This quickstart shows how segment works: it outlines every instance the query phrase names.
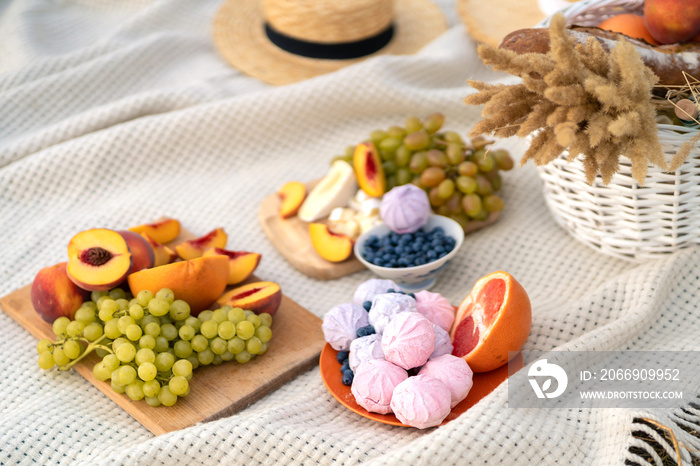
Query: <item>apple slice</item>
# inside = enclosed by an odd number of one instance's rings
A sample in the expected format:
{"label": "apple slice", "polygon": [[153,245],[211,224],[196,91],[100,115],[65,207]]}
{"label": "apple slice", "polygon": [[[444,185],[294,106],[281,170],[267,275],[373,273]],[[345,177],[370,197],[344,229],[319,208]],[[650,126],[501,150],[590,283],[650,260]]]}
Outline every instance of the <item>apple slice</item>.
{"label": "apple slice", "polygon": [[351,165],[342,160],[336,160],[331,166],[329,171],[309,193],[299,209],[297,215],[302,221],[311,222],[318,220],[329,215],[332,210],[337,207],[343,207],[347,205],[354,195],[357,189],[357,184],[355,174]]}
{"label": "apple slice", "polygon": [[332,232],[326,224],[318,223],[311,223],[309,226],[309,232],[312,244],[317,253],[324,259],[333,262],[341,262],[349,258],[352,254],[354,241],[349,236],[342,234]]}
{"label": "apple slice", "polygon": [[148,224],[144,224],[129,228],[129,231],[141,234],[145,233],[154,240],[162,244],[167,243],[175,239],[180,233],[181,226],[178,220],[171,218],[167,218],[156,222]]}
{"label": "apple slice", "polygon": [[256,282],[244,285],[233,289],[223,294],[217,301],[220,306],[229,305],[252,311],[258,314],[263,313],[267,313],[273,316],[277,311],[281,303],[282,295],[280,284],[273,282],[266,281],[264,282]]}
{"label": "apple slice", "polygon": [[177,253],[167,246],[155,240],[145,233],[141,233],[141,235],[149,244],[153,250],[154,254],[154,268],[162,265],[166,265],[175,261],[178,257]]}
{"label": "apple slice", "polygon": [[282,218],[289,218],[297,214],[298,211],[306,197],[306,186],[302,183],[298,181],[290,181],[283,185],[279,190],[277,194],[281,199],[281,204],[279,209],[279,213]]}
{"label": "apple slice", "polygon": [[217,228],[203,236],[183,242],[175,247],[177,254],[184,260],[189,260],[200,257],[202,256],[205,250],[213,247],[225,248],[227,242],[228,236],[222,228]]}
{"label": "apple slice", "polygon": [[234,285],[242,282],[248,278],[254,271],[257,267],[261,259],[261,254],[243,251],[232,251],[220,248],[209,248],[204,252],[203,257],[208,257],[218,255],[226,256],[229,260],[229,275],[227,285]]}

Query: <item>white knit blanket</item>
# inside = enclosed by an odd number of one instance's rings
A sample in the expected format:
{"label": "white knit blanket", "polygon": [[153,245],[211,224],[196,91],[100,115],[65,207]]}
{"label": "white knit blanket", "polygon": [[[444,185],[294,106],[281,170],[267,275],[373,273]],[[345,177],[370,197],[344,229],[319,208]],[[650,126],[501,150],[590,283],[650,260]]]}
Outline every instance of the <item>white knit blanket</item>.
{"label": "white knit blanket", "polygon": [[[0,11],[0,296],[30,283],[39,268],[63,261],[69,237],[89,227],[124,228],[166,215],[180,219],[187,229],[202,233],[221,225],[229,234],[229,246],[264,254],[257,275],[281,283],[287,294],[319,317],[336,304],[349,301],[356,286],[372,276],[367,271],[325,283],[297,273],[274,249],[257,223],[259,201],[289,180],[312,180],[324,174],[332,157],[367,136],[371,130],[402,123],[406,116],[444,112],[448,127],[465,134],[479,118],[479,110],[463,104],[467,79],[504,80],[480,64],[475,47],[456,17],[454,1],[441,1],[453,27],[415,56],[384,56],[300,84],[274,88],[240,74],[220,59],[210,37],[212,17],[221,0],[5,0]],[[32,463],[47,464],[349,464],[368,462],[397,464],[624,464],[625,460],[640,461],[630,446],[660,460],[638,432],[660,439],[657,433],[635,419],[646,418],[672,428],[687,462],[700,443],[679,426],[698,429],[698,406],[660,410],[600,409],[508,409],[506,383],[447,426],[423,431],[380,424],[348,411],[325,390],[317,366],[236,415],[156,437],[76,373],[45,372],[37,368],[34,338],[1,311],[0,361],[0,464]],[[458,304],[478,278],[500,268],[513,274],[528,291],[533,305],[533,327],[525,349],[635,350],[698,350],[700,283],[700,254],[691,250],[640,266],[607,257],[577,242],[555,224],[545,205],[536,170],[529,165],[504,174],[503,194],[507,204],[499,223],[468,236],[462,250],[440,277],[434,289]],[[501,141],[519,159],[525,148],[523,141]]]}

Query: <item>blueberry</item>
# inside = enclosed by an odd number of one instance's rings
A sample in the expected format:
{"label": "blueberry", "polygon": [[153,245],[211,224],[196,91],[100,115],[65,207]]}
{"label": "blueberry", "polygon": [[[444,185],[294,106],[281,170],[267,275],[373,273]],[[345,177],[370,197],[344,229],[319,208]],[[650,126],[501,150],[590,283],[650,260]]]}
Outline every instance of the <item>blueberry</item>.
{"label": "blueberry", "polygon": [[394,252],[396,255],[400,255],[403,254],[404,250],[404,248],[400,245],[393,248]]}
{"label": "blueberry", "polygon": [[415,258],[415,265],[417,266],[424,265],[426,262],[425,258],[422,256]]}
{"label": "blueberry", "polygon": [[434,250],[437,254],[441,254],[441,253],[445,252],[445,248],[441,245],[438,245]]}
{"label": "blueberry", "polygon": [[371,301],[364,301],[362,305],[364,309],[368,312],[370,311],[372,303]]}
{"label": "blueberry", "polygon": [[347,370],[349,370],[349,359],[345,359],[347,360],[343,361],[340,371],[343,373]]}
{"label": "blueberry", "polygon": [[376,258],[373,264],[380,267],[383,267],[384,262],[383,261],[381,258]]}
{"label": "blueberry", "polygon": [[411,247],[411,248],[413,252],[417,252],[421,250],[422,246],[422,243],[415,242]]}
{"label": "blueberry", "polygon": [[449,253],[445,251],[442,252],[438,254],[438,257],[441,258],[447,255]]}
{"label": "blueberry", "polygon": [[396,292],[395,289],[391,288],[390,287],[387,291],[387,293],[394,293]]}
{"label": "blueberry", "polygon": [[412,293],[408,293],[408,296],[412,297],[413,299],[417,299],[416,298],[415,294],[411,292]]}
{"label": "blueberry", "polygon": [[348,360],[348,352],[346,351],[339,351],[336,356],[338,361],[338,362],[342,364],[344,361]]}
{"label": "blueberry", "polygon": [[456,240],[454,238],[450,237],[446,237],[445,242],[452,247],[456,244]]}
{"label": "blueberry", "polygon": [[434,260],[437,258],[437,254],[436,251],[432,250],[430,250],[426,252],[426,257],[430,260]]}
{"label": "blueberry", "polygon": [[432,230],[432,232],[433,234],[439,236],[444,236],[445,233],[443,228],[441,227],[437,227]]}
{"label": "blueberry", "polygon": [[423,253],[427,253],[427,252],[432,250],[433,248],[434,247],[430,244],[425,244],[421,249],[421,250]]}
{"label": "blueberry", "polygon": [[342,379],[342,383],[347,386],[348,386],[352,385],[354,374],[349,368],[348,370],[343,372]]}
{"label": "blueberry", "polygon": [[358,329],[356,333],[358,337],[362,337],[370,335],[377,333],[372,325],[368,325]]}
{"label": "blueberry", "polygon": [[397,263],[399,267],[405,267],[408,265],[408,261],[404,257],[400,257]]}

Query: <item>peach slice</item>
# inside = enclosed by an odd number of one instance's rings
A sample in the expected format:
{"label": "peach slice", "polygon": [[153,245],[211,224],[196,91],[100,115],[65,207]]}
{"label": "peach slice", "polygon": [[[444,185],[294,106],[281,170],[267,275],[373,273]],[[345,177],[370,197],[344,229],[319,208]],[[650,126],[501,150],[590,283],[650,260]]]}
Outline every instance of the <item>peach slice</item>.
{"label": "peach slice", "polygon": [[331,231],[328,225],[320,223],[311,223],[309,226],[309,233],[313,247],[320,256],[324,259],[333,262],[341,262],[349,258],[352,254],[354,242],[349,236]]}
{"label": "peach slice", "polygon": [[180,258],[184,260],[189,260],[200,257],[202,256],[205,250],[212,247],[225,248],[227,242],[228,236],[222,228],[216,228],[205,235],[191,240],[186,241],[176,246],[175,249]]}
{"label": "peach slice", "polygon": [[370,142],[364,142],[357,145],[353,157],[353,164],[358,183],[361,189],[370,196],[375,197],[380,197],[384,194],[386,185],[386,180],[380,157],[374,143]]}
{"label": "peach slice", "polygon": [[266,312],[273,316],[277,311],[281,303],[282,295],[280,284],[274,282],[264,281],[251,283],[235,288],[227,292],[217,299],[217,303],[222,306],[229,305],[252,311],[258,314]]}
{"label": "peach slice", "polygon": [[229,260],[223,256],[211,256],[173,263],[140,271],[129,275],[128,282],[132,293],[135,297],[141,290],[148,290],[155,294],[162,288],[168,288],[172,290],[176,299],[182,299],[190,305],[192,315],[195,316],[215,302],[225,289],[229,271]]}
{"label": "peach slice", "polygon": [[43,268],[36,274],[31,287],[31,301],[35,310],[46,322],[51,323],[59,317],[65,316],[73,320],[76,312],[83,302],[90,299],[90,292],[80,288],[71,281],[66,272],[66,262],[62,262],[55,265]]}
{"label": "peach slice", "polygon": [[122,283],[132,268],[132,255],[125,239],[118,232],[108,229],[96,228],[80,232],[71,239],[68,245],[68,261],[66,271],[70,280],[82,289],[93,291],[103,291],[111,289]]}
{"label": "peach slice", "polygon": [[146,234],[156,241],[163,244],[167,243],[177,238],[180,233],[181,226],[178,220],[171,218],[166,218],[153,223],[144,224],[129,228],[129,231],[141,234],[144,233]]}
{"label": "peach slice", "polygon": [[302,183],[298,181],[290,181],[282,186],[277,193],[281,200],[281,204],[279,209],[279,213],[282,218],[290,218],[296,214],[306,197],[306,186]]}
{"label": "peach slice", "polygon": [[156,267],[174,262],[178,257],[177,253],[167,246],[155,240],[149,236],[145,233],[141,233],[141,236],[146,240],[153,250],[154,254],[154,263],[153,267]]}
{"label": "peach slice", "polygon": [[232,251],[220,248],[210,248],[204,252],[203,257],[208,257],[216,255],[226,256],[229,260],[229,275],[227,285],[234,285],[242,282],[250,276],[257,267],[261,259],[261,254],[243,251]]}
{"label": "peach slice", "polygon": [[148,241],[140,235],[131,231],[119,230],[118,232],[126,241],[132,256],[132,264],[131,273],[144,269],[153,267],[155,263],[155,257],[154,250]]}

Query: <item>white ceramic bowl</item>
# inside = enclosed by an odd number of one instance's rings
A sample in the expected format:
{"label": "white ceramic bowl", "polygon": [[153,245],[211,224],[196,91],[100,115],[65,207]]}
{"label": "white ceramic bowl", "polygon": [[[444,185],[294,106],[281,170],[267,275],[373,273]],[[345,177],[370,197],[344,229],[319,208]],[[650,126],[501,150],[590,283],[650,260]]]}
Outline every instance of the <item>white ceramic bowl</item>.
{"label": "white ceramic bowl", "polygon": [[444,216],[432,214],[423,228],[427,233],[437,227],[442,227],[446,235],[454,238],[456,242],[454,249],[444,256],[426,264],[418,266],[399,268],[377,266],[365,260],[361,255],[365,242],[372,236],[383,237],[392,232],[386,224],[377,225],[360,236],[354,246],[354,253],[356,258],[369,269],[377,275],[383,278],[392,280],[403,289],[410,292],[428,289],[434,284],[437,275],[456,254],[462,245],[464,238],[464,232],[462,228],[456,221]]}

